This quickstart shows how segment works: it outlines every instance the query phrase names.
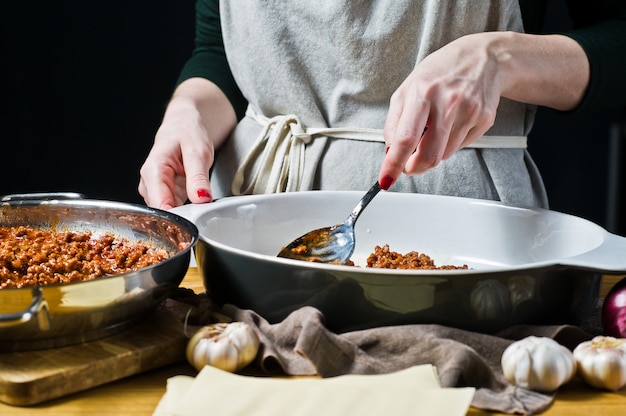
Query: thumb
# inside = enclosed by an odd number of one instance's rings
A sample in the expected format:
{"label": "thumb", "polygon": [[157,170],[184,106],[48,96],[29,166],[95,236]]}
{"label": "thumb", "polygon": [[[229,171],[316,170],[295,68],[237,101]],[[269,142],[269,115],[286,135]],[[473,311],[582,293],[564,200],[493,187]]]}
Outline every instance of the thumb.
{"label": "thumb", "polygon": [[210,185],[208,175],[203,173],[198,173],[187,177],[187,192],[189,201],[193,203],[208,203],[213,201],[213,199]]}
{"label": "thumb", "polygon": [[212,162],[212,158],[203,157],[201,152],[197,153],[192,153],[185,156],[185,164],[186,190],[189,201],[193,203],[207,203],[213,201],[208,173]]}

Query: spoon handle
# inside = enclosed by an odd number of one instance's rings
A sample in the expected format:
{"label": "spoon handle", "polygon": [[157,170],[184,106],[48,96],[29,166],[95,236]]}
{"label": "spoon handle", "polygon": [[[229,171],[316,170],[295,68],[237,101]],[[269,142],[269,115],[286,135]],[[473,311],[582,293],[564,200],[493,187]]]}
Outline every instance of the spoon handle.
{"label": "spoon handle", "polygon": [[349,217],[349,221],[352,223],[356,222],[362,211],[371,201],[379,192],[381,189],[378,180],[362,198],[354,209]]}

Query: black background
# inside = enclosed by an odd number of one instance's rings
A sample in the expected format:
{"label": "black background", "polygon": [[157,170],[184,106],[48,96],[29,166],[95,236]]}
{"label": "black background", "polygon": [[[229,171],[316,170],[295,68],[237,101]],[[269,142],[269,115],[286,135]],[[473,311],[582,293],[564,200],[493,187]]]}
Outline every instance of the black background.
{"label": "black background", "polygon": [[[93,198],[143,203],[137,191],[138,171],[150,148],[164,109],[180,69],[193,48],[194,0],[116,1],[47,1],[3,0],[0,4],[1,37],[0,74],[3,104],[0,113],[0,136],[3,156],[0,161],[0,194],[49,191],[76,191]],[[623,109],[581,116],[564,115],[547,109],[540,109],[530,141],[529,148],[544,175],[552,209],[584,217],[621,234],[626,234],[623,211],[626,207],[620,192],[622,185],[611,186],[610,140],[611,130],[624,115]],[[570,27],[562,1],[550,1],[546,30],[560,30]]]}
{"label": "black background", "polygon": [[2,85],[4,108],[0,114],[0,129],[5,155],[0,163],[1,186],[0,194],[43,191],[78,191],[90,197],[142,203],[137,191],[138,171],[150,148],[166,103],[172,91],[181,66],[192,51],[194,31],[194,0],[148,1],[3,1],[0,13],[2,21]]}

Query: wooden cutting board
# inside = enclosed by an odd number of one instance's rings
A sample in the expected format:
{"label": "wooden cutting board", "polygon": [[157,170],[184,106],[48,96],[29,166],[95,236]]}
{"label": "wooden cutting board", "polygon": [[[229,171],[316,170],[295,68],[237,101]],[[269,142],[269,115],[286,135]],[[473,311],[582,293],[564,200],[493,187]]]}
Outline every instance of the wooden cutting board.
{"label": "wooden cutting board", "polygon": [[[83,344],[45,350],[22,352],[0,353],[0,401],[11,405],[28,406],[64,396],[149,370],[184,360],[186,345],[188,338],[185,334],[184,319],[190,305],[170,299],[167,299],[153,312],[135,326],[121,333]],[[187,331],[193,333],[196,327],[188,327]]]}

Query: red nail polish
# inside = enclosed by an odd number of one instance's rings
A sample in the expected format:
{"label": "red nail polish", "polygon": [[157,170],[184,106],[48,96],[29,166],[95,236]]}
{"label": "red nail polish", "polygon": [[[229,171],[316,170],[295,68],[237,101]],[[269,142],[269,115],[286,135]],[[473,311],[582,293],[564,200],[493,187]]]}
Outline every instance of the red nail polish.
{"label": "red nail polish", "polygon": [[200,198],[211,198],[211,194],[205,189],[199,189],[197,192],[197,196]]}
{"label": "red nail polish", "polygon": [[380,188],[384,190],[388,190],[392,184],[394,180],[391,176],[388,175],[384,177],[380,183]]}
{"label": "red nail polish", "polygon": [[387,146],[385,150],[386,155],[387,154],[389,150],[390,146]]}

